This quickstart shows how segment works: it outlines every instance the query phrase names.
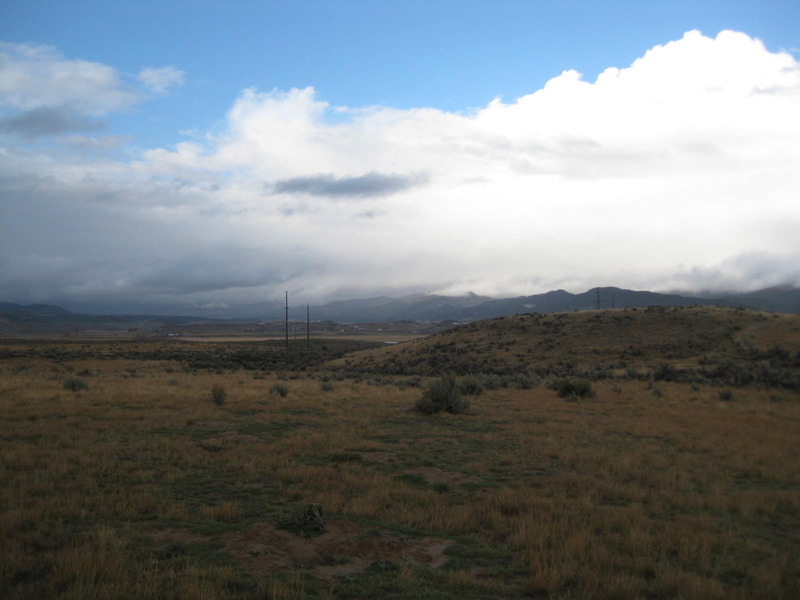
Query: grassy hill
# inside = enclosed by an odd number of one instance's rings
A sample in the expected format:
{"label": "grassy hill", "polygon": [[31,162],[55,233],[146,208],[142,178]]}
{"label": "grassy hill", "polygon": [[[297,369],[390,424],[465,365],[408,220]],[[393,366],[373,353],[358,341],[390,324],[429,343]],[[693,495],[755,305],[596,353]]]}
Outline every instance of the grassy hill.
{"label": "grassy hill", "polygon": [[351,371],[392,375],[434,375],[448,371],[460,375],[487,373],[497,375],[579,375],[595,378],[650,375],[658,379],[714,378],[739,377],[738,384],[780,376],[785,383],[795,385],[796,373],[780,371],[796,367],[800,361],[800,316],[711,307],[652,307],[643,309],[608,310],[550,314],[527,314],[472,323],[412,342],[355,354],[334,362],[332,367]]}

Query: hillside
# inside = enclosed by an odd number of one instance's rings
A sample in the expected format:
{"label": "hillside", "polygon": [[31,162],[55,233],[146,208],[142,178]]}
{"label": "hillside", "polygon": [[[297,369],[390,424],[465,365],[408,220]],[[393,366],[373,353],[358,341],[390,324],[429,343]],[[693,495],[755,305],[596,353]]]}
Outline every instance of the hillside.
{"label": "hillside", "polygon": [[432,375],[447,371],[462,374],[491,373],[500,375],[521,374],[592,374],[599,376],[620,375],[631,371],[652,372],[658,368],[662,377],[725,375],[720,369],[738,370],[738,362],[747,363],[747,372],[737,375],[740,379],[757,378],[753,364],[789,370],[783,375],[796,378],[800,359],[800,316],[711,307],[651,307],[643,309],[629,309],[550,314],[528,314],[471,323],[416,341],[356,354],[333,363],[330,367],[360,372],[400,375]]}

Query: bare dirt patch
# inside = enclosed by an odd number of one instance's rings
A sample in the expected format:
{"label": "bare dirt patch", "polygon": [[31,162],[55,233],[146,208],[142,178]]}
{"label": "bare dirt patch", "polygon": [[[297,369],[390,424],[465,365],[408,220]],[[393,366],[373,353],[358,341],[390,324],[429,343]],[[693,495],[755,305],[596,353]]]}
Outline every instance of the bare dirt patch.
{"label": "bare dirt patch", "polygon": [[404,474],[422,477],[428,483],[432,485],[440,484],[455,487],[468,483],[476,483],[482,481],[482,479],[474,475],[431,467],[405,471]]}
{"label": "bare dirt patch", "polygon": [[366,571],[370,568],[388,568],[403,566],[437,568],[443,566],[447,560],[443,553],[453,542],[439,538],[408,538],[382,528],[374,528],[348,520],[332,520],[326,522],[327,530],[316,537],[304,538],[276,528],[270,523],[256,523],[244,530],[225,535],[222,539],[228,551],[239,560],[245,570],[257,577],[272,573],[302,569],[319,578],[329,580]]}

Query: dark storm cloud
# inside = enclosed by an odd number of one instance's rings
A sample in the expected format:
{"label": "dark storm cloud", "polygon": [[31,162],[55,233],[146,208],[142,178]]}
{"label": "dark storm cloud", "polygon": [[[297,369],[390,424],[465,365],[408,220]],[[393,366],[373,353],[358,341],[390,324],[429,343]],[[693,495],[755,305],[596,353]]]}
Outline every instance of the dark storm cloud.
{"label": "dark storm cloud", "polygon": [[77,113],[69,107],[65,106],[58,107],[41,107],[32,109],[12,117],[7,118],[0,121],[0,131],[12,133],[28,138],[80,131],[95,131],[104,129],[105,125],[101,122],[84,116]]}
{"label": "dark storm cloud", "polygon": [[372,197],[389,195],[407,190],[423,182],[425,177],[418,175],[381,174],[374,171],[358,177],[347,177],[337,178],[330,174],[293,178],[279,181],[273,185],[272,192],[280,194],[303,193],[314,196],[337,197]]}
{"label": "dark storm cloud", "polygon": [[202,292],[211,292],[236,288],[249,288],[280,282],[287,275],[281,271],[280,263],[286,259],[260,251],[227,245],[193,251],[183,256],[173,257],[167,260],[159,260],[158,264],[150,269],[135,281],[135,286],[149,291],[178,295],[187,295]]}

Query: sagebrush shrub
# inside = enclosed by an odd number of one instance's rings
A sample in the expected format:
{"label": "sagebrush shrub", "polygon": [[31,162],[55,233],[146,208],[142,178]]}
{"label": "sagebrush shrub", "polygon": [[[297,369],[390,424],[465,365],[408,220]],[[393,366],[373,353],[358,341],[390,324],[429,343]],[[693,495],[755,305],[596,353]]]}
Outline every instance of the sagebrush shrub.
{"label": "sagebrush shrub", "polygon": [[227,397],[227,392],[222,386],[218,385],[213,385],[211,392],[211,398],[212,402],[218,406],[220,406],[224,404]]}
{"label": "sagebrush shrub", "polygon": [[416,410],[424,414],[432,414],[444,411],[453,414],[458,414],[466,412],[469,408],[469,400],[463,397],[458,384],[454,375],[448,374],[436,380],[430,382],[415,406]]}
{"label": "sagebrush shrub", "polygon": [[478,395],[483,394],[484,388],[478,376],[473,375],[463,378],[459,383],[459,391],[464,395]]}
{"label": "sagebrush shrub", "polygon": [[283,397],[288,396],[289,390],[285,385],[278,383],[270,387],[269,393],[273,395],[277,395]]}
{"label": "sagebrush shrub", "polygon": [[63,386],[65,390],[75,391],[86,390],[90,387],[87,382],[79,378],[75,377],[69,377],[64,381]]}
{"label": "sagebrush shrub", "polygon": [[578,380],[568,379],[564,378],[558,382],[557,395],[560,397],[568,399],[578,399],[595,396],[595,391],[589,381],[577,379]]}

